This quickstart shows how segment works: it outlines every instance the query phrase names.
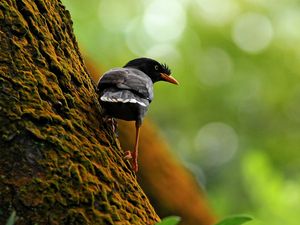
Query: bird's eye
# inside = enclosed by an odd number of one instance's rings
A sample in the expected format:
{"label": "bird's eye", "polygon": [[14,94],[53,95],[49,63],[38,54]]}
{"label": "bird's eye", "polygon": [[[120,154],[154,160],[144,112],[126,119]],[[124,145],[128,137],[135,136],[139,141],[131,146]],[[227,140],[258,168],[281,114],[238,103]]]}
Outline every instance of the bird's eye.
{"label": "bird's eye", "polygon": [[159,66],[158,65],[154,65],[156,66],[154,67],[157,72],[159,70]]}

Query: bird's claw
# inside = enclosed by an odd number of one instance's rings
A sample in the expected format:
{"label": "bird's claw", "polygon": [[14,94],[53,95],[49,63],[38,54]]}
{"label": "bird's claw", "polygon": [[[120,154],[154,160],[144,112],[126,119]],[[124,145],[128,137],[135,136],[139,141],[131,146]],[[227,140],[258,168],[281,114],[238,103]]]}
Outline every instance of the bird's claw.
{"label": "bird's claw", "polygon": [[127,160],[131,160],[131,162],[132,170],[136,173],[138,170],[138,164],[137,159],[131,151],[126,151],[124,155],[124,159]]}
{"label": "bird's claw", "polygon": [[124,159],[127,160],[129,160],[133,158],[132,152],[130,151],[126,151],[124,155]]}

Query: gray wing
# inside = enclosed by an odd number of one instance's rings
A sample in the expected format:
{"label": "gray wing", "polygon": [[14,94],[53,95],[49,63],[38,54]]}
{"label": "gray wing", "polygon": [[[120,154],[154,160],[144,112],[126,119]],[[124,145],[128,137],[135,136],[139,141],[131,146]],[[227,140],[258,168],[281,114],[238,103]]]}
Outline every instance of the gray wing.
{"label": "gray wing", "polygon": [[151,102],[153,98],[153,83],[149,76],[146,75],[146,74],[139,70],[131,68],[117,68],[111,70],[107,72],[102,76],[98,82],[98,90],[101,94],[105,89],[112,87],[115,87],[121,90],[129,90],[138,95],[150,101]]}

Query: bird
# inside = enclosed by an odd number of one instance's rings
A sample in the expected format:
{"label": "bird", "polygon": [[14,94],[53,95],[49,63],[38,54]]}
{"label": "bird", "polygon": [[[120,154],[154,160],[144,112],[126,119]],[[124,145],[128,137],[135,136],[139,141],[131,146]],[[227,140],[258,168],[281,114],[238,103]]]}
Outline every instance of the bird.
{"label": "bird", "polygon": [[99,102],[104,110],[104,114],[112,118],[114,118],[129,121],[135,121],[135,142],[133,151],[126,151],[125,154],[124,159],[131,160],[131,166],[134,172],[138,172],[138,152],[140,129],[143,119],[154,96],[153,89],[153,84],[159,81],[164,81],[178,85],[179,83],[175,78],[171,76],[171,71],[167,65],[163,63],[160,63],[153,59],[144,57],[140,57],[132,60],[126,63],[123,67],[111,69],[103,74],[100,78],[97,84],[97,91],[99,98]]}

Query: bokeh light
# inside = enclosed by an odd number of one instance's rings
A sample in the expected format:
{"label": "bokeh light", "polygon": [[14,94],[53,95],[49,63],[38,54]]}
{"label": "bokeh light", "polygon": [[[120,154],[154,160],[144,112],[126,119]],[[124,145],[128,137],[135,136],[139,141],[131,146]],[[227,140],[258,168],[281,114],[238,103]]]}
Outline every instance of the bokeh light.
{"label": "bokeh light", "polygon": [[138,14],[138,10],[142,9],[142,5],[140,1],[132,0],[123,0],[123,4],[119,4],[119,2],[115,1],[100,1],[98,9],[98,15],[99,21],[103,26],[106,29],[112,31],[118,32],[118,33],[125,30],[127,26],[127,24],[131,21],[134,16]]}
{"label": "bokeh light", "polygon": [[230,81],[231,78],[233,74],[233,63],[229,54],[222,49],[218,48],[210,48],[203,52],[202,56],[199,60],[199,71],[198,75],[201,82],[206,85],[211,86],[220,85]]}
{"label": "bokeh light", "polygon": [[227,124],[220,122],[213,122],[203,126],[198,132],[195,138],[195,147],[199,152],[201,156],[201,161],[207,166],[218,166],[228,161],[233,157],[236,152],[238,148],[238,138],[237,134],[233,128]]}
{"label": "bokeh light", "polygon": [[153,42],[149,39],[145,33],[144,27],[142,25],[141,21],[137,18],[128,23],[127,28],[125,32],[125,42],[130,51],[134,53],[136,55],[144,55],[148,48],[149,49],[153,44]]}
{"label": "bokeh light", "polygon": [[268,47],[273,37],[273,30],[272,25],[269,19],[264,15],[253,12],[249,12],[240,16],[235,23],[233,29],[232,33],[233,39],[237,46],[243,50],[250,53],[256,53],[261,51]]}
{"label": "bokeh light", "polygon": [[197,0],[196,3],[198,6],[198,10],[194,11],[199,15],[201,15],[202,18],[207,22],[213,25],[224,25],[228,23],[239,13],[240,9],[238,3],[234,0],[225,0],[227,1],[221,0]]}
{"label": "bokeh light", "polygon": [[168,62],[170,62],[173,64],[177,63],[175,62],[180,62],[181,57],[180,53],[177,48],[173,45],[169,44],[158,44],[153,46],[147,50],[146,55],[157,59],[168,59]]}
{"label": "bokeh light", "polygon": [[276,35],[287,44],[290,46],[295,47],[295,45],[299,45],[300,41],[300,28],[299,30],[300,24],[300,15],[299,10],[300,12],[300,7],[296,8],[289,7],[280,11],[275,21],[277,24],[277,30]]}
{"label": "bokeh light", "polygon": [[149,6],[148,6],[144,15],[144,25],[147,32],[150,36],[152,38],[158,42],[176,41],[181,35],[184,30],[186,23],[186,15],[182,5],[181,6],[180,1],[168,0],[156,0],[151,2]]}

